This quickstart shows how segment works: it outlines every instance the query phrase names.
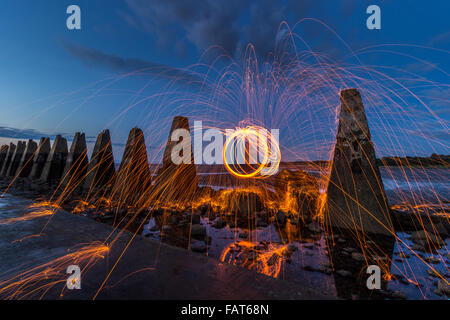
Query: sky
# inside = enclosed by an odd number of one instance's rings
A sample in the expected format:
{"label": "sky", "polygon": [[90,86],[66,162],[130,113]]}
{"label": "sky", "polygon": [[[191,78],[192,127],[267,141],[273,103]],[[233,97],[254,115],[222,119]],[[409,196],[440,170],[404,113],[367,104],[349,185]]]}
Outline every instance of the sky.
{"label": "sky", "polygon": [[[252,44],[260,65],[274,50],[279,26],[283,22],[292,27],[301,21],[294,31],[315,51],[325,54],[341,65],[355,63],[389,69],[396,85],[400,82],[404,85],[401,96],[395,96],[400,90],[390,93],[406,113],[398,123],[387,105],[390,98],[383,94],[385,114],[377,113],[375,102],[368,98],[368,114],[379,155],[395,154],[422,155],[433,153],[448,154],[448,122],[450,118],[450,82],[449,75],[450,31],[448,17],[450,1],[395,1],[317,1],[286,0],[282,1],[231,0],[225,1],[201,0],[112,0],[107,2],[99,0],[59,0],[31,1],[3,1],[0,5],[0,144],[10,141],[62,134],[70,138],[77,131],[85,132],[90,148],[100,130],[110,128],[116,159],[120,157],[129,130],[135,126],[144,127],[148,150],[159,154],[167,138],[171,116],[179,114],[207,117],[210,111],[180,103],[176,94],[182,91],[195,97],[202,89],[197,85],[199,74],[190,67],[194,64],[215,61],[219,51],[238,64],[245,65],[245,50],[248,43]],[[305,145],[305,150],[295,150],[292,155],[304,152],[305,158],[324,157],[319,151],[308,157],[306,150],[319,149],[317,139],[308,133],[292,139],[293,132],[304,132],[291,120],[285,133],[286,147],[292,149],[296,143]],[[245,116],[249,109],[224,105],[220,108],[232,108],[226,112],[214,112],[216,122],[231,126]],[[81,30],[68,30],[66,26],[66,8],[73,3],[81,7]],[[366,9],[371,3],[381,7],[381,30],[369,30],[366,26]],[[319,115],[324,131],[335,120]],[[387,142],[385,127],[394,135],[398,133],[398,140]],[[376,91],[365,82],[361,81],[361,91]],[[348,53],[363,50],[357,62]],[[364,74],[368,78],[378,82],[377,74]],[[169,86],[174,78],[179,80],[175,85]],[[283,126],[281,121],[268,124]]]}

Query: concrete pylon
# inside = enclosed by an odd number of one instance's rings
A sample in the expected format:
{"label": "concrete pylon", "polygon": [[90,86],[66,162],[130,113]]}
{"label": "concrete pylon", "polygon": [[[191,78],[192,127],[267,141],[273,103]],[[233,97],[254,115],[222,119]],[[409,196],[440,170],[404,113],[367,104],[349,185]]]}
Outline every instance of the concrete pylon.
{"label": "concrete pylon", "polygon": [[341,106],[336,142],[332,167],[327,193],[326,221],[330,226],[359,232],[386,235],[392,235],[393,228],[384,188],[376,162],[375,150],[372,143],[368,124],[360,94],[356,89],[347,89],[340,92]]}
{"label": "concrete pylon", "polygon": [[0,172],[0,176],[5,176],[10,164],[14,154],[16,147],[17,146],[13,143],[10,143],[8,150],[8,152],[6,156],[2,167]]}
{"label": "concrete pylon", "polygon": [[0,172],[2,168],[5,161],[6,157],[8,153],[9,146],[7,145],[2,145],[0,148]]}
{"label": "concrete pylon", "polygon": [[41,175],[48,156],[50,152],[51,148],[50,142],[49,138],[42,137],[39,144],[38,148],[33,158],[32,162],[32,168],[29,177],[31,179],[39,179]]}
{"label": "concrete pylon", "polygon": [[106,129],[98,134],[88,167],[84,185],[85,190],[92,190],[109,185],[114,183],[116,174],[115,172],[114,161],[109,130]]}
{"label": "concrete pylon", "polygon": [[5,174],[7,176],[15,176],[18,168],[20,164],[21,159],[26,148],[26,142],[24,141],[18,141],[18,142],[8,168]]}
{"label": "concrete pylon", "polygon": [[88,163],[87,150],[85,137],[84,133],[77,132],[74,137],[66,162],[64,170],[63,175],[62,185],[65,186],[69,184],[73,187],[76,187],[80,185],[85,177],[87,171]]}
{"label": "concrete pylon", "polygon": [[66,161],[68,153],[67,140],[60,135],[57,135],[54,142],[51,150],[47,158],[47,160],[43,168],[42,173],[40,179],[47,182],[59,182],[62,176]]}
{"label": "concrete pylon", "polygon": [[18,167],[16,173],[19,177],[28,177],[32,169],[33,163],[33,158],[36,152],[37,148],[37,143],[30,139],[29,139],[27,143],[26,148],[23,154]]}
{"label": "concrete pylon", "polygon": [[136,127],[130,131],[117,176],[117,179],[113,190],[115,198],[120,202],[131,205],[140,206],[147,200],[143,196],[151,185],[151,177],[144,137],[142,130]]}
{"label": "concrete pylon", "polygon": [[[162,167],[159,171],[154,186],[154,193],[157,198],[163,201],[187,201],[192,200],[198,189],[198,180],[192,149],[192,144],[188,144],[189,152],[191,154],[186,156],[190,163],[185,163],[175,164],[172,160],[172,152],[174,147],[182,142],[180,141],[172,141],[171,137],[174,131],[178,129],[182,129],[187,130],[190,134],[190,129],[188,120],[186,117],[176,116],[173,120],[163,157],[163,163]],[[184,154],[180,154],[180,156],[184,156]]]}

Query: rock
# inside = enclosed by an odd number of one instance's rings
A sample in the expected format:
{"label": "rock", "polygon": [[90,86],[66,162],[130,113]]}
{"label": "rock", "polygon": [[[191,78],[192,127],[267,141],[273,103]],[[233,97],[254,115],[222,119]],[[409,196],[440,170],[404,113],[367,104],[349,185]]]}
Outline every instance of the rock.
{"label": "rock", "polygon": [[352,275],[352,273],[346,270],[337,270],[336,273],[337,274],[340,276],[345,277],[351,277]]}
{"label": "rock", "polygon": [[307,271],[314,272],[319,272],[323,271],[319,268],[313,267],[315,266],[306,265],[301,268]]}
{"label": "rock", "polygon": [[154,234],[148,230],[144,229],[142,233],[142,236],[147,238],[148,237],[152,236]]}
{"label": "rock", "polygon": [[177,216],[175,215],[171,215],[168,220],[169,224],[174,225],[178,224],[179,220]]}
{"label": "rock", "polygon": [[447,296],[450,296],[450,288],[449,284],[446,283],[445,280],[441,279],[439,279],[437,285],[437,290],[441,295],[443,294]]}
{"label": "rock", "polygon": [[440,237],[435,235],[435,234],[427,232],[423,230],[413,232],[411,236],[411,240],[417,244],[422,246],[426,246],[429,240],[431,242],[430,245],[433,246],[433,245],[440,246],[445,245],[445,243]]}
{"label": "rock", "polygon": [[424,260],[429,263],[434,264],[438,264],[442,261],[438,258],[432,257],[425,257]]}
{"label": "rock", "polygon": [[322,268],[330,268],[331,270],[332,267],[330,263],[329,262],[325,262],[321,264]]}
{"label": "rock", "polygon": [[162,232],[165,234],[169,233],[170,231],[171,233],[172,227],[168,225],[164,225],[162,228]]}
{"label": "rock", "polygon": [[436,295],[441,296],[442,296],[442,292],[438,289],[437,288],[433,291]]}
{"label": "rock", "polygon": [[350,247],[346,247],[342,249],[342,250],[351,254],[352,253],[358,251],[354,248]]}
{"label": "rock", "polygon": [[317,224],[313,222],[311,223],[306,226],[308,230],[314,233],[320,233],[322,230],[318,224],[317,226]]}
{"label": "rock", "polygon": [[439,235],[442,239],[446,239],[448,236],[448,232],[444,225],[440,222],[441,223],[436,223],[432,225],[428,224],[426,227],[426,231],[427,231],[431,234],[435,235]]}
{"label": "rock", "polygon": [[256,223],[257,227],[267,227],[268,225],[266,221],[262,219],[258,219]]}
{"label": "rock", "polygon": [[294,252],[298,250],[298,249],[296,245],[291,243],[292,244],[288,244],[287,249],[289,252]]}
{"label": "rock", "polygon": [[319,194],[319,189],[317,185],[317,178],[307,172],[300,170],[293,171],[284,169],[279,172],[274,178],[275,182],[275,192],[279,202],[283,207],[296,213],[303,220],[310,220],[317,210],[317,202]]}
{"label": "rock", "polygon": [[392,291],[394,292],[389,292],[388,295],[389,298],[399,300],[403,300],[407,299],[407,298],[406,294],[401,291]]}
{"label": "rock", "polygon": [[159,231],[160,229],[160,227],[155,224],[155,225],[150,228],[149,230],[152,232]]}
{"label": "rock", "polygon": [[424,246],[426,245],[425,241],[420,240],[423,242],[421,245],[415,244],[413,245],[412,250],[415,251],[426,252],[425,248]]}
{"label": "rock", "polygon": [[190,250],[194,252],[197,252],[201,253],[206,252],[207,248],[205,243],[201,241],[195,241],[190,244]]}
{"label": "rock", "polygon": [[276,217],[275,217],[278,224],[283,225],[286,223],[286,218],[287,220],[286,216],[285,212],[284,212],[281,210],[279,210],[276,215]]}
{"label": "rock", "polygon": [[136,217],[146,218],[148,216],[149,212],[149,210],[145,208],[143,208],[139,209],[136,213]]}
{"label": "rock", "polygon": [[269,266],[273,266],[278,260],[279,259],[279,255],[276,253],[274,253],[267,261],[267,265]]}
{"label": "rock", "polygon": [[239,238],[245,239],[248,238],[248,233],[244,231],[244,232],[239,233]]}
{"label": "rock", "polygon": [[102,215],[98,218],[102,221],[108,221],[113,219],[114,217],[114,215],[110,214],[108,215]]}
{"label": "rock", "polygon": [[220,194],[219,201],[221,205],[222,209],[233,214],[237,214],[240,218],[244,219],[248,219],[249,216],[255,215],[255,213],[261,211],[263,207],[263,202],[259,194],[255,192],[250,192],[246,190],[222,190]]}
{"label": "rock", "polygon": [[198,214],[193,214],[192,217],[192,224],[200,224],[201,220],[200,215]]}
{"label": "rock", "polygon": [[435,278],[440,278],[443,276],[441,275],[436,271],[432,269],[427,269],[427,273],[431,276]]}
{"label": "rock", "polygon": [[352,255],[352,259],[356,260],[357,261],[361,261],[359,262],[365,261],[365,259],[364,255],[358,252],[353,252]]}
{"label": "rock", "polygon": [[205,215],[209,212],[207,211],[211,211],[211,207],[207,205],[203,204],[205,205],[202,205],[199,207],[201,215]]}
{"label": "rock", "polygon": [[225,220],[221,218],[217,218],[214,222],[213,227],[217,228],[218,229],[224,228],[226,226],[226,222]]}
{"label": "rock", "polygon": [[206,236],[206,227],[202,225],[198,224],[193,224],[191,227],[191,237],[198,239],[204,239]]}

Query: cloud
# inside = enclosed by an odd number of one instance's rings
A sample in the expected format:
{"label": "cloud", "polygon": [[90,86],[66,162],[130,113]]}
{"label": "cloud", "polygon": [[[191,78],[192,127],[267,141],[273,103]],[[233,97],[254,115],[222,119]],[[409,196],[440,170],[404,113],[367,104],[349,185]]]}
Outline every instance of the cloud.
{"label": "cloud", "polygon": [[102,67],[117,72],[125,73],[136,72],[139,74],[149,76],[156,77],[168,80],[175,80],[179,83],[188,83],[191,85],[203,83],[203,79],[192,72],[177,68],[133,58],[124,58],[113,54],[109,54],[99,50],[83,46],[65,42],[62,42],[62,45],[67,52],[79,60],[84,64],[90,67]]}
{"label": "cloud", "polygon": [[[26,140],[30,139],[35,140],[40,140],[41,137],[47,137],[52,140],[57,136],[55,135],[60,135],[67,139],[67,141],[72,141],[75,133],[65,133],[61,132],[57,133],[52,133],[52,134],[34,129],[22,129],[4,126],[0,126],[0,138],[9,139]],[[86,136],[86,142],[91,143],[96,141],[96,136]]]}
{"label": "cloud", "polygon": [[250,1],[248,0],[238,0],[218,1],[206,0],[202,1],[192,0],[154,0],[150,1],[144,0],[127,0],[129,12],[120,14],[130,25],[142,30],[156,35],[160,46],[167,49],[171,47],[175,40],[179,40],[179,35],[180,31],[185,31],[183,36],[202,51],[208,47],[214,44],[221,46],[228,52],[233,53],[239,40],[239,27],[237,23],[237,19],[243,11]]}
{"label": "cloud", "polygon": [[[344,0],[337,4],[325,5],[319,1],[311,0],[306,1],[292,0],[277,1],[269,0],[229,0],[225,1],[207,0],[126,0],[128,11],[118,13],[129,25],[139,30],[153,34],[157,40],[160,47],[164,49],[176,51],[180,45],[174,45],[181,41],[188,41],[192,44],[201,52],[213,45],[221,46],[231,56],[235,55],[249,43],[253,43],[258,56],[264,57],[273,50],[276,34],[280,23],[289,19],[293,22],[310,15],[312,11],[321,12],[327,12],[328,17],[333,18],[338,10],[347,16],[355,12],[356,0]],[[317,31],[311,31],[312,34],[317,35]],[[323,43],[329,43],[325,39]]]}
{"label": "cloud", "polygon": [[29,139],[38,140],[42,137],[51,137],[55,138],[56,134],[50,135],[47,133],[42,132],[34,129],[21,129],[3,126],[0,126],[0,137],[6,138],[21,139]]}

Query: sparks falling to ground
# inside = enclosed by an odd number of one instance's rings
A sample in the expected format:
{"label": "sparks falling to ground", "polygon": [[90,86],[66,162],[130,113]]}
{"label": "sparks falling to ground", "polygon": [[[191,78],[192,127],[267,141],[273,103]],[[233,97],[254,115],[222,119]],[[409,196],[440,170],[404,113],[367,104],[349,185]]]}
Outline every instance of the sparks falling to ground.
{"label": "sparks falling to ground", "polygon": [[[209,48],[204,56],[217,55],[213,63],[202,62],[191,66],[157,93],[146,94],[147,85],[133,93],[132,100],[111,123],[111,128],[136,110],[142,114],[139,127],[131,129],[118,169],[115,165],[109,129],[100,132],[89,158],[84,134],[76,133],[69,152],[66,138],[57,135],[50,150],[48,138],[33,148],[31,143],[3,148],[1,171],[5,177],[5,191],[18,190],[36,191],[30,198],[46,197],[30,207],[33,211],[18,217],[0,219],[0,226],[51,217],[57,210],[62,209],[111,225],[113,230],[103,243],[95,243],[75,249],[66,255],[0,280],[0,297],[19,300],[38,294],[42,298],[48,289],[66,280],[65,270],[69,264],[80,264],[84,272],[106,255],[123,233],[130,231],[133,235],[97,292],[95,298],[136,237],[144,234],[160,241],[190,249],[274,278],[288,277],[291,261],[303,270],[333,275],[336,296],[348,298],[356,292],[362,297],[370,297],[362,276],[368,265],[378,265],[384,276],[382,298],[396,297],[388,288],[389,282],[401,280],[416,287],[421,296],[430,297],[430,290],[422,290],[414,266],[407,259],[393,258],[394,246],[404,256],[412,256],[438,280],[437,296],[448,294],[448,247],[446,240],[449,230],[448,161],[436,155],[444,165],[445,174],[436,174],[434,169],[421,164],[412,166],[406,157],[411,148],[419,152],[442,143],[434,141],[421,127],[420,122],[431,122],[448,134],[448,127],[413,90],[420,87],[448,88],[448,84],[436,83],[405,70],[394,70],[390,67],[362,65],[358,58],[374,49],[349,50],[352,62],[337,62],[326,56],[298,46],[301,36],[282,23],[274,54],[264,63],[258,59],[252,45],[248,45],[240,63]],[[180,141],[172,139],[175,131],[183,129],[195,136],[200,128],[190,126],[189,121],[202,121],[203,128],[223,133],[233,128],[224,141],[217,143],[220,136],[205,136],[200,132],[200,150],[194,150],[198,141],[179,151],[185,161],[173,164],[171,156]],[[95,92],[86,99],[94,99],[111,90],[119,83],[143,74],[143,69],[91,86]],[[224,162],[203,164],[193,163],[199,152]],[[321,267],[305,267],[306,259],[329,260]],[[378,160],[375,155],[395,154],[399,157],[394,165],[388,165],[389,157]],[[420,105],[420,116],[407,110],[410,105]],[[244,160],[239,163],[231,163],[226,152]],[[271,127],[280,130],[279,140],[272,135]],[[308,247],[319,242],[317,252],[310,253]],[[395,186],[385,190],[389,179]],[[242,152],[235,145],[243,145]],[[148,151],[148,138],[152,148]]]}

